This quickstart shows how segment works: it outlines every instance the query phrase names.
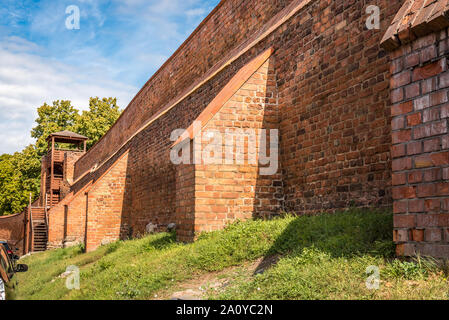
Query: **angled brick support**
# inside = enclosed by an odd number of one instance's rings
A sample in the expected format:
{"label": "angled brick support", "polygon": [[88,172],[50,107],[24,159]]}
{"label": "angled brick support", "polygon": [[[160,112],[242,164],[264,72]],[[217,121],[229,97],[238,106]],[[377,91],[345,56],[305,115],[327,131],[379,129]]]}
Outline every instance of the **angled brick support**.
{"label": "angled brick support", "polygon": [[101,245],[112,242],[124,237],[128,234],[128,228],[124,218],[123,206],[125,191],[128,162],[128,151],[117,160],[105,174],[101,177],[85,192],[86,200],[86,252],[93,251]]}
{"label": "angled brick support", "polygon": [[[269,49],[244,66],[178,140],[174,145],[190,144],[190,160],[195,163],[180,165],[177,169],[177,189],[183,192],[177,192],[177,219],[181,229],[178,229],[178,239],[186,241],[192,240],[196,234],[221,229],[228,223],[238,220],[244,220],[254,217],[266,216],[278,213],[281,209],[283,196],[281,171],[279,165],[278,149],[276,149],[275,163],[269,163],[276,169],[268,174],[260,174],[264,171],[260,163],[260,146],[262,129],[267,130],[266,142],[269,147],[271,134],[278,135],[279,122],[277,90],[273,59],[269,59],[274,50]],[[211,155],[214,159],[206,160]]]}

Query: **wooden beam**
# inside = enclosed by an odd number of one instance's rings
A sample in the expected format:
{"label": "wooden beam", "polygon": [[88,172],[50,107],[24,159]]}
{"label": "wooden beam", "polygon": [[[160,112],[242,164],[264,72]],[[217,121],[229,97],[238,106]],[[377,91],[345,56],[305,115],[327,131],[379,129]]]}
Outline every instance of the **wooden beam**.
{"label": "wooden beam", "polygon": [[50,187],[50,207],[52,207],[53,203],[53,188],[54,170],[54,155],[55,143],[55,139],[56,138],[52,137],[52,141],[51,158],[51,168]]}

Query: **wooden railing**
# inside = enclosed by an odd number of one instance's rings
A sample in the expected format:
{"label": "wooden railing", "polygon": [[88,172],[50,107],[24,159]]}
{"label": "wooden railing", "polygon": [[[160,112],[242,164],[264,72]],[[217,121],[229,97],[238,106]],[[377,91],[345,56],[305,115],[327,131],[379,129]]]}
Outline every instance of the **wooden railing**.
{"label": "wooden railing", "polygon": [[[64,161],[64,151],[59,150],[55,150],[53,151],[54,155],[54,162],[61,163],[65,162]],[[50,153],[50,160],[51,158],[51,151]]]}
{"label": "wooden railing", "polygon": [[30,238],[31,242],[29,250],[29,252],[32,252],[34,249],[34,228],[33,217],[31,205],[30,203],[29,211],[30,215],[29,213],[30,232]]}
{"label": "wooden railing", "polygon": [[52,181],[50,175],[46,180],[47,190],[50,190],[50,186],[52,186],[52,190],[59,190],[62,182],[63,182],[63,175],[55,175]]}
{"label": "wooden railing", "polygon": [[60,200],[60,198],[59,194],[53,194],[53,197],[51,194],[47,194],[47,198],[46,203],[48,208],[50,208],[58,204]]}
{"label": "wooden railing", "polygon": [[[54,157],[54,162],[57,163],[63,163],[64,161],[64,157],[66,152],[79,153],[83,153],[85,152],[80,150],[62,149],[56,149],[53,151]],[[52,158],[52,151],[50,150],[47,154],[47,160],[50,165]]]}

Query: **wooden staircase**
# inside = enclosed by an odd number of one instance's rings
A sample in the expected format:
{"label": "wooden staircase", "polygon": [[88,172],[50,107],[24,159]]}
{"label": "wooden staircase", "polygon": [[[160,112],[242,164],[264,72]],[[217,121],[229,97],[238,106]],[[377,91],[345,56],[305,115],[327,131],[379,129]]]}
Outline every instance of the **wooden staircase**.
{"label": "wooden staircase", "polygon": [[41,251],[45,251],[47,247],[48,233],[48,227],[46,213],[44,207],[31,207],[31,212],[32,234],[32,242],[31,251],[36,252]]}
{"label": "wooden staircase", "polygon": [[58,194],[53,194],[52,198],[50,194],[51,193],[47,193],[46,197],[47,207],[49,207],[49,208],[57,205],[60,201],[60,195]]}

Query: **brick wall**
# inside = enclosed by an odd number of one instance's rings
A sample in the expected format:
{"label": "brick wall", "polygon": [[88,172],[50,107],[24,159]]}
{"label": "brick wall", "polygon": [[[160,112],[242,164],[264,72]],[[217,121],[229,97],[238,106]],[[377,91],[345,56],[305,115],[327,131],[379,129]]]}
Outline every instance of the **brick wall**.
{"label": "brick wall", "polygon": [[192,35],[174,54],[167,62],[148,82],[129,105],[115,125],[113,130],[107,133],[76,165],[74,176],[78,177],[90,169],[97,163],[101,163],[108,158],[110,154],[118,149],[142,124],[199,78],[205,75],[207,71],[232,49],[249,35],[257,31],[271,18],[293,0],[260,0],[256,1],[240,0],[223,0],[214,11],[198,28]]}
{"label": "brick wall", "polygon": [[49,225],[48,236],[48,248],[58,248],[70,246],[85,242],[86,220],[86,197],[85,192],[80,192],[75,195],[67,195],[66,200],[51,208],[48,212]]}
{"label": "brick wall", "polygon": [[[275,67],[278,78],[282,164],[284,176],[286,210],[298,213],[310,213],[322,211],[332,211],[350,206],[391,206],[391,163],[390,154],[391,134],[389,114],[389,72],[388,55],[380,46],[380,40],[392,18],[404,1],[312,1],[308,8],[290,20],[282,29],[282,37],[276,37],[273,42],[277,50]],[[381,15],[381,30],[366,30],[365,7],[371,4],[379,5]]]}
{"label": "brick wall", "polygon": [[[366,30],[365,1],[322,0],[310,1],[280,27],[266,36],[256,33],[267,20],[292,1],[273,1],[227,0],[200,29],[142,90],[133,101],[118,122],[104,138],[75,164],[75,184],[71,186],[71,193],[83,198],[83,189],[89,183],[102,184],[107,172],[128,151],[124,175],[104,183],[117,201],[103,196],[97,206],[112,214],[113,220],[102,222],[103,216],[94,214],[97,223],[91,223],[92,230],[101,225],[104,230],[99,235],[108,233],[106,224],[110,223],[110,233],[113,237],[144,234],[147,223],[153,223],[162,231],[169,223],[177,222],[180,238],[192,239],[198,220],[196,214],[208,214],[213,222],[209,228],[209,220],[196,230],[208,230],[221,227],[232,218],[274,214],[281,209],[281,203],[286,210],[300,214],[343,208],[350,206],[388,206],[392,205],[391,190],[391,164],[390,149],[392,136],[390,122],[389,55],[378,45],[388,23],[403,1],[378,0],[382,24],[381,30]],[[267,94],[271,87],[276,87],[278,114],[274,116],[275,121],[262,125],[279,128],[280,137],[280,174],[267,181],[236,168],[226,173],[227,168],[196,168],[190,165],[176,166],[170,162],[171,134],[174,129],[188,128],[240,70],[261,53],[271,47],[275,47],[267,76],[267,90],[258,94]],[[190,84],[198,79],[224,55],[239,46],[243,39],[254,40],[254,45],[180,102],[142,130],[135,132],[150,116]],[[240,206],[238,197],[222,203],[215,209],[228,212],[215,212],[201,201],[210,201],[196,192],[215,192],[215,188],[223,184],[223,192],[239,190],[248,195]],[[215,121],[223,121],[223,129],[233,116],[248,116],[242,112],[252,109],[240,101],[231,101]],[[81,200],[79,205],[68,204],[68,212],[81,215],[86,213]],[[64,232],[59,222],[50,228],[62,239]],[[59,208],[54,215],[54,221],[65,221]],[[92,248],[104,241],[100,237],[92,237]],[[90,172],[92,165],[107,162],[97,170]],[[214,48],[204,44],[211,36],[214,40]],[[255,102],[253,112],[260,117],[261,111]],[[215,199],[226,198],[224,194],[218,194]],[[245,187],[252,188],[255,182],[255,188],[246,193]],[[275,19],[281,20],[285,17],[284,13]],[[265,107],[264,112],[271,113],[270,108]],[[190,56],[197,51],[200,57]],[[116,216],[121,211],[120,223]],[[249,183],[241,188],[242,181]],[[235,109],[228,108],[234,102]],[[221,214],[230,215],[221,219]],[[126,141],[134,133],[133,139]]]}
{"label": "brick wall", "polygon": [[[281,170],[277,165],[275,174],[265,176],[260,174],[259,161],[260,129],[278,129],[279,121],[277,98],[276,81],[273,64],[268,59],[223,106],[202,129],[201,136],[201,143],[196,145],[195,154],[199,152],[203,154],[203,162],[195,166],[195,232],[204,232],[218,230],[227,224],[236,220],[246,220],[254,217],[269,216],[279,213],[282,208],[282,200],[283,196]],[[216,163],[204,164],[204,154],[211,149],[221,151],[219,155],[220,160]],[[232,148],[235,153],[231,164],[225,164],[226,157],[230,152],[226,148]],[[236,149],[241,138],[245,139],[240,153]],[[236,134],[237,139],[226,137],[227,132]],[[236,162],[239,155],[243,158],[241,162]],[[257,162],[252,164],[250,158]],[[269,145],[270,140],[268,135],[267,140]]]}
{"label": "brick wall", "polygon": [[90,181],[84,185],[80,190],[73,190],[60,202],[55,206],[49,209],[47,213],[48,217],[48,239],[47,248],[59,248],[73,245],[85,242],[86,228],[86,222],[87,204],[86,193],[94,181]]}
{"label": "brick wall", "polygon": [[[178,240],[187,242],[194,239],[195,233],[195,164],[182,164],[177,166],[176,171],[176,208],[174,221],[176,224],[176,232]],[[190,141],[190,150],[193,150],[193,141]]]}
{"label": "brick wall", "polygon": [[70,192],[70,187],[73,183],[74,175],[74,170],[75,164],[84,154],[84,152],[72,151],[66,151],[64,154],[63,175],[64,179],[61,184],[60,190],[62,199],[66,197]]}
{"label": "brick wall", "polygon": [[397,245],[397,254],[409,256],[417,253],[439,257],[449,257],[449,182],[449,142],[448,129],[449,107],[448,99],[449,85],[449,75],[447,58],[449,51],[449,41],[446,30],[429,35],[402,46],[393,53],[391,63],[392,117],[392,156],[394,212],[394,238]]}
{"label": "brick wall", "polygon": [[[7,240],[13,250],[16,251],[16,254],[22,254],[23,250],[24,225],[24,212],[15,215],[5,216],[0,216],[0,240]],[[20,250],[15,250],[16,247]]]}
{"label": "brick wall", "polygon": [[84,152],[72,151],[66,151],[64,155],[64,178],[70,185],[73,184],[74,178],[75,163],[84,155]]}
{"label": "brick wall", "polygon": [[125,153],[102,178],[97,181],[86,193],[87,205],[86,251],[90,251],[94,250],[100,245],[109,243],[121,238],[125,238],[129,233],[127,225],[121,221],[123,217],[127,215],[123,213],[123,208],[128,160],[128,153]]}

